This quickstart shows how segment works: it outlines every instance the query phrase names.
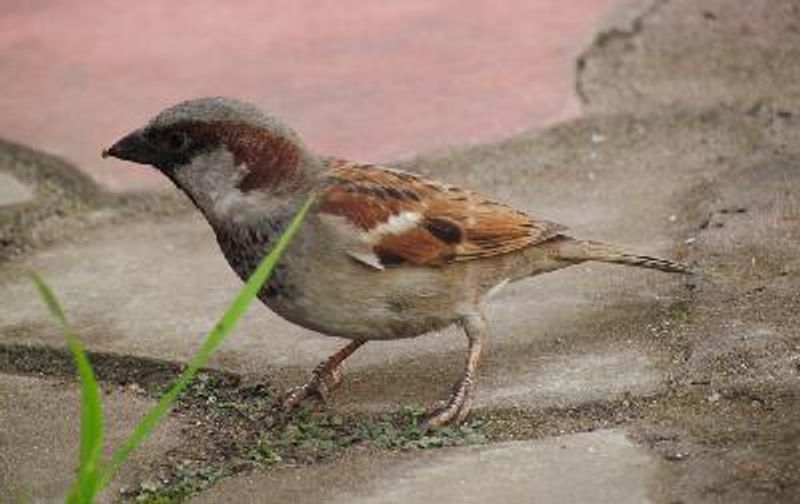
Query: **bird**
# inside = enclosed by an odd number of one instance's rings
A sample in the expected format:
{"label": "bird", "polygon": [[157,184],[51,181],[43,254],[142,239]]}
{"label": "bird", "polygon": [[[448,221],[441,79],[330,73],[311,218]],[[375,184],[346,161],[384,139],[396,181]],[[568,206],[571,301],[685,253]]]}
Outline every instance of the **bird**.
{"label": "bird", "polygon": [[467,350],[463,370],[449,397],[427,408],[420,425],[427,430],[464,422],[474,401],[477,364],[490,333],[486,315],[489,299],[507,284],[589,261],[640,267],[672,273],[692,273],[688,266],[673,261],[634,253],[612,245],[571,237],[565,226],[539,218],[478,193],[403,170],[317,154],[285,122],[247,102],[227,97],[206,97],[187,100],[167,108],[102,152],[102,156],[155,167],[186,195],[207,220],[230,267],[245,281],[302,205],[311,197],[314,201],[302,225],[257,297],[268,307],[287,321],[322,334],[350,341],[313,370],[307,383],[289,390],[282,399],[288,409],[311,397],[326,402],[342,378],[343,361],[368,342],[411,338],[457,325],[467,337]]}

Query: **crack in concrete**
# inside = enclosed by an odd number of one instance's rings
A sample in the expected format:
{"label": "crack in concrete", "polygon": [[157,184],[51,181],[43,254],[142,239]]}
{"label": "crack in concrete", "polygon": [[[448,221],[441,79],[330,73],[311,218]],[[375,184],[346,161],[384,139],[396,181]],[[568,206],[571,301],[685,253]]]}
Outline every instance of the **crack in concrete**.
{"label": "crack in concrete", "polygon": [[[88,351],[87,354],[99,383],[121,386],[135,384],[149,394],[155,396],[180,373],[184,365],[176,362],[105,352]],[[75,379],[76,373],[72,356],[66,348],[56,348],[44,345],[0,344],[0,373],[7,374],[38,377],[42,376]],[[201,368],[200,373],[213,380],[218,387],[237,387],[242,379],[238,374],[211,368]]]}
{"label": "crack in concrete", "polygon": [[671,0],[654,0],[630,21],[630,26],[626,28],[615,26],[602,30],[596,34],[591,44],[578,57],[576,61],[575,84],[575,92],[582,105],[586,105],[590,104],[590,98],[585,90],[584,81],[584,74],[588,59],[594,56],[595,52],[603,49],[610,43],[614,41],[630,39],[637,37],[642,33],[645,27],[645,20],[665,6]]}

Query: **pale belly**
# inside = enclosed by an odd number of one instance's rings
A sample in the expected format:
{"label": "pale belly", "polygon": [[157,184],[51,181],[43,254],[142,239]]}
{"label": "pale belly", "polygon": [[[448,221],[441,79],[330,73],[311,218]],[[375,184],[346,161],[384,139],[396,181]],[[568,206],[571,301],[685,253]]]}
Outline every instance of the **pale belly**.
{"label": "pale belly", "polygon": [[[354,260],[332,240],[308,239],[314,228],[310,226],[300,232],[284,255],[269,281],[259,294],[259,298],[273,311],[290,322],[325,335],[354,339],[387,339],[410,338],[446,327],[466,316],[482,311],[482,304],[489,295],[510,281],[534,274],[560,268],[568,264],[554,263],[545,255],[540,259],[536,250],[453,264],[441,268],[404,265],[378,270]],[[244,281],[256,267],[267,247],[266,243],[246,243],[254,236],[238,234],[234,239],[218,233],[218,241],[231,266]]]}
{"label": "pale belly", "polygon": [[321,282],[313,278],[316,267],[299,274],[295,268],[290,268],[260,295],[262,301],[278,315],[298,325],[327,335],[353,339],[393,339],[414,337],[446,327],[458,320],[465,311],[471,311],[472,302],[456,294],[459,290],[454,290],[439,278],[440,271],[422,268],[389,271],[376,271],[355,262],[343,268],[337,267],[335,273],[328,269],[325,282]]}
{"label": "pale belly", "polygon": [[[333,254],[310,248],[301,235],[289,247],[268,281],[259,293],[260,300],[282,318],[308,329],[327,335],[352,339],[391,339],[412,337],[443,328],[455,322],[472,302],[467,300],[463,289],[454,288],[452,278],[455,271],[429,268],[397,268],[380,271],[356,262],[345,254]],[[252,237],[239,235],[232,237],[218,234],[218,242],[231,267],[245,281],[257,266],[263,255],[256,252],[268,249],[268,244],[246,242]]]}

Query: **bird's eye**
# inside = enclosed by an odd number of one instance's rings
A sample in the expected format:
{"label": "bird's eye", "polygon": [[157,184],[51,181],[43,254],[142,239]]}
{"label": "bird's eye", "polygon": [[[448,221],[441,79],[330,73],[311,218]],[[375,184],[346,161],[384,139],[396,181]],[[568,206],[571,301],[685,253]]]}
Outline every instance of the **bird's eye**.
{"label": "bird's eye", "polygon": [[189,137],[185,132],[181,131],[170,131],[164,138],[164,143],[170,150],[175,151],[181,151],[185,149],[189,143]]}

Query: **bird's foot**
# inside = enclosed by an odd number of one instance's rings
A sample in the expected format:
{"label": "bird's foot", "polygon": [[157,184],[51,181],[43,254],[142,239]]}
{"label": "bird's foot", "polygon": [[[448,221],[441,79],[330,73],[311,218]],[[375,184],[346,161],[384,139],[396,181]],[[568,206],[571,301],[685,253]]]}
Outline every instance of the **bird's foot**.
{"label": "bird's foot", "polygon": [[420,426],[424,430],[435,429],[447,425],[457,425],[463,422],[469,413],[473,402],[472,385],[472,380],[468,376],[457,385],[449,400],[440,402],[429,408],[423,417]]}
{"label": "bird's foot", "polygon": [[365,343],[365,340],[353,340],[346,346],[333,355],[325,361],[321,363],[314,369],[312,378],[305,384],[288,391],[284,396],[282,402],[284,408],[288,409],[294,407],[308,397],[314,397],[320,400],[324,403],[327,403],[332,392],[340,382],[342,378],[342,362],[349,356]]}
{"label": "bird's foot", "polygon": [[291,389],[283,396],[282,402],[284,409],[290,409],[296,406],[306,399],[312,397],[324,403],[328,403],[332,392],[342,380],[342,373],[340,365],[332,368],[327,368],[321,367],[314,370],[312,378],[305,384]]}

